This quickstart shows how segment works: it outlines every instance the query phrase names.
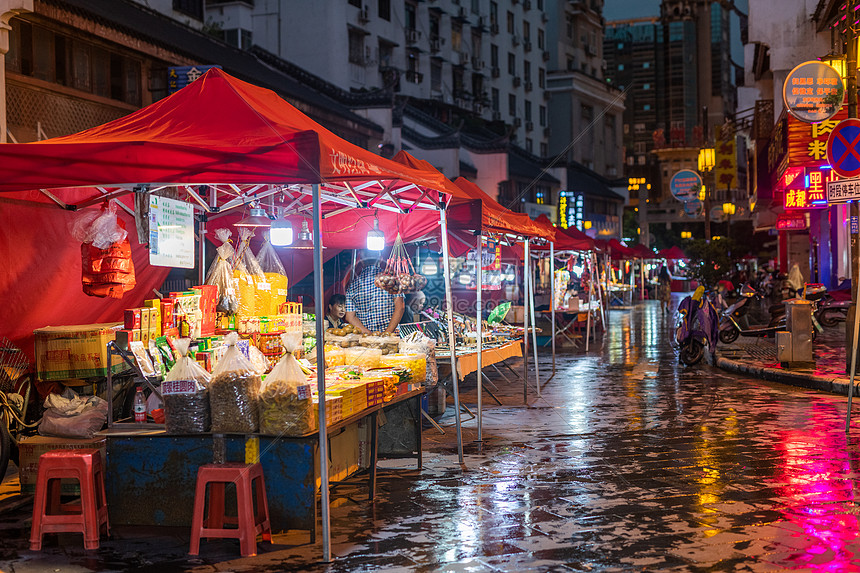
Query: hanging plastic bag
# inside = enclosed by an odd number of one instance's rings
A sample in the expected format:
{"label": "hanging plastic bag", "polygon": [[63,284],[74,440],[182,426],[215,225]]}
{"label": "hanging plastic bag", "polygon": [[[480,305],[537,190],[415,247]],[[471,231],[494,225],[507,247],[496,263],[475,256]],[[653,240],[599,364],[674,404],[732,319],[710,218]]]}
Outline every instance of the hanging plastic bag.
{"label": "hanging plastic bag", "polygon": [[293,353],[301,343],[301,333],[289,333],[281,335],[281,341],[287,352],[275,366],[264,382],[260,392],[260,433],[275,435],[298,436],[313,432],[315,428],[314,408],[311,396],[311,388],[302,369]]}
{"label": "hanging plastic bag", "polygon": [[[265,276],[250,248],[250,240],[253,235],[253,230],[244,227],[239,229],[239,242],[233,260],[233,276],[236,281],[239,298],[238,314],[242,316],[259,316],[257,310],[258,298],[262,299],[262,296],[258,296],[258,283],[262,287],[265,282]],[[265,301],[260,300],[261,308],[265,303],[265,310],[268,311],[269,301],[267,297]]]}
{"label": "hanging plastic bag", "polygon": [[288,280],[285,270],[275,250],[270,241],[269,233],[264,234],[264,242],[256,257],[270,287],[270,300],[268,316],[272,316],[280,314],[280,307],[287,300]]}
{"label": "hanging plastic bag", "polygon": [[225,228],[214,231],[216,235],[223,244],[216,249],[217,255],[210,267],[205,281],[206,285],[215,285],[218,289],[216,311],[231,315],[238,313],[239,300],[233,273],[232,262],[235,252],[230,242],[231,231]]}
{"label": "hanging plastic bag", "polygon": [[174,342],[177,356],[177,360],[173,367],[167,374],[162,384],[162,394],[164,403],[166,430],[168,434],[182,434],[201,433],[209,431],[210,424],[209,386],[211,375],[187,354],[192,338],[182,338]]}
{"label": "hanging plastic bag", "polygon": [[75,219],[70,227],[71,234],[81,242],[82,278],[82,290],[86,295],[121,299],[124,294],[135,287],[136,283],[130,245],[124,223],[116,217],[116,205],[109,201],[100,212],[90,211],[84,212]]}
{"label": "hanging plastic bag", "polygon": [[257,431],[258,425],[257,400],[261,379],[248,359],[237,346],[239,338],[237,333],[231,332],[226,337],[227,349],[213,373],[209,388],[211,415],[212,420],[211,429],[213,433],[252,433]]}

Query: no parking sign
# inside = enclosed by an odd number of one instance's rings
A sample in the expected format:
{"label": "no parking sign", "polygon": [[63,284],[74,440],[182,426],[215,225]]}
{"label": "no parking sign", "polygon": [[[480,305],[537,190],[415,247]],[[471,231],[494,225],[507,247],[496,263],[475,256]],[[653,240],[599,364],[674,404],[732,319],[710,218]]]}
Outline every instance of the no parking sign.
{"label": "no parking sign", "polygon": [[827,142],[827,158],[834,171],[841,176],[848,178],[857,177],[860,173],[860,135],[860,119],[849,118],[840,122],[831,132]]}

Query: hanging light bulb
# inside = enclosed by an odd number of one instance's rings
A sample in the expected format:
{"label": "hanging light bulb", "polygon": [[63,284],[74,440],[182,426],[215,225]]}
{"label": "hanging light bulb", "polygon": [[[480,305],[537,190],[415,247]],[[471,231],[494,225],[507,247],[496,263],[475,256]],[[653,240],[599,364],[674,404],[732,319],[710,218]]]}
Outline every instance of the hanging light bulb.
{"label": "hanging light bulb", "polygon": [[379,228],[379,223],[377,217],[374,220],[374,225],[373,229],[369,231],[367,235],[366,246],[368,250],[375,251],[382,251],[385,247],[385,235]]}
{"label": "hanging light bulb", "polygon": [[430,256],[423,261],[421,268],[421,273],[426,276],[432,276],[438,274],[438,266],[436,262]]}
{"label": "hanging light bulb", "polygon": [[270,232],[270,240],[273,246],[287,246],[292,244],[293,240],[293,229],[291,223],[285,219],[276,219],[271,223]]}
{"label": "hanging light bulb", "polygon": [[270,227],[272,222],[264,209],[252,205],[249,211],[249,215],[238,222],[234,224],[234,226],[243,227]]}
{"label": "hanging light bulb", "polygon": [[[302,221],[302,227],[296,238],[288,248],[293,249],[313,249],[313,237],[309,229],[307,220],[306,219]],[[326,248],[323,245],[322,248]]]}

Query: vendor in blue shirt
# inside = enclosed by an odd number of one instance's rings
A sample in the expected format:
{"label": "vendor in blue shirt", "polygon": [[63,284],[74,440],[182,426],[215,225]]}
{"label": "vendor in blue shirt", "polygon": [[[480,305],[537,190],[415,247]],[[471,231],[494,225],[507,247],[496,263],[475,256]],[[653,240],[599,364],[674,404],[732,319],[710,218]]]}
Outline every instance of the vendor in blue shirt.
{"label": "vendor in blue shirt", "polygon": [[346,293],[345,317],[347,322],[359,329],[363,333],[380,332],[393,333],[403,315],[405,306],[403,294],[391,294],[375,285],[374,281],[377,275],[383,272],[384,267],[374,260],[347,286]]}

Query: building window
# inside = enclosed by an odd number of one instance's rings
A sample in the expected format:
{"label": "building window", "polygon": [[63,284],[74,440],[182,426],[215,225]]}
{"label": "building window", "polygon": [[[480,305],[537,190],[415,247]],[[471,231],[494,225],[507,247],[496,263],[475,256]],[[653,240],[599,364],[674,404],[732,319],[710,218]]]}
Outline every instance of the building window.
{"label": "building window", "polygon": [[541,144],[540,142],[540,153],[541,157],[546,157],[548,154],[548,146],[547,144],[542,142]]}
{"label": "building window", "polygon": [[[533,142],[531,138],[526,138],[525,143],[525,148],[527,152],[532,153],[533,153]],[[542,198],[538,198],[539,202],[542,203]]]}
{"label": "building window", "polygon": [[498,4],[494,1],[490,1],[490,23],[491,29],[495,34],[498,30]]}
{"label": "building window", "polygon": [[618,64],[617,69],[619,71],[624,71],[624,64]]}
{"label": "building window", "polygon": [[541,105],[540,107],[539,105],[539,122],[540,126],[545,127],[547,124],[547,109],[545,106]]}
{"label": "building window", "polygon": [[515,54],[509,52],[508,57],[508,73],[512,76],[516,76],[516,59]]}
{"label": "building window", "polygon": [[348,0],[348,3],[353,6],[360,8],[362,7],[362,0]]}
{"label": "building window", "polygon": [[524,104],[525,105],[524,109],[525,121],[527,122],[531,122],[532,120],[532,104],[530,101],[526,100]]}
{"label": "building window", "polygon": [[364,41],[365,35],[362,31],[351,28],[348,31],[349,57],[349,62],[355,64],[364,65],[365,61],[364,55]]}
{"label": "building window", "polygon": [[539,27],[538,32],[537,39],[538,49],[540,50],[544,50],[545,48],[545,34],[543,29]]}
{"label": "building window", "polygon": [[438,91],[442,91],[442,61],[434,58],[435,59],[431,59],[431,90]]}
{"label": "building window", "polygon": [[378,0],[378,16],[382,19],[389,21],[391,20],[391,0]]}
{"label": "building window", "polygon": [[531,64],[528,60],[524,60],[524,67],[523,78],[524,82],[529,83],[531,80]]}
{"label": "building window", "polygon": [[512,11],[507,11],[507,32],[513,34],[515,29],[514,19],[514,15]]}
{"label": "building window", "polygon": [[252,32],[247,30],[239,29],[234,28],[234,29],[221,30],[221,39],[228,44],[241,49],[249,49],[252,45]]}
{"label": "building window", "polygon": [[408,1],[405,5],[405,25],[408,30],[415,30],[417,26],[417,8],[415,4]]}
{"label": "building window", "polygon": [[617,49],[620,50],[622,50],[624,47],[624,43],[618,43],[617,45]]}
{"label": "building window", "polygon": [[539,68],[539,79],[538,83],[540,89],[544,89],[546,86],[546,73],[545,69],[541,68]]}
{"label": "building window", "polygon": [[591,105],[581,104],[581,116],[583,123],[589,123],[593,120],[594,114],[594,109]]}
{"label": "building window", "polygon": [[650,67],[650,62],[644,62],[643,65],[643,69],[649,69]]}
{"label": "building window", "polygon": [[203,21],[204,14],[203,5],[203,0],[173,0],[173,9],[186,15],[191,16],[198,20]]}
{"label": "building window", "polygon": [[649,111],[651,110],[651,106],[650,104],[646,104],[643,106],[643,110],[645,111]]}
{"label": "building window", "polygon": [[500,91],[496,88],[492,88],[491,93],[491,104],[493,112],[500,112]]}
{"label": "building window", "polygon": [[530,40],[530,26],[528,22],[524,20],[523,23],[523,41],[525,42],[529,42]]}
{"label": "building window", "polygon": [[516,95],[514,94],[509,94],[509,115],[513,117],[517,116],[516,115]]}
{"label": "building window", "polygon": [[393,54],[393,50],[394,46],[390,43],[381,39],[380,38],[378,45],[378,57],[379,61],[378,64],[379,68],[388,68],[392,66]]}
{"label": "building window", "polygon": [[495,68],[499,68],[499,63],[498,46],[491,44],[491,67]]}
{"label": "building window", "polygon": [[458,22],[451,22],[451,47],[453,51],[458,52],[461,50],[462,44],[462,24]]}
{"label": "building window", "polygon": [[644,85],[643,83],[643,90],[648,90],[650,89],[650,85],[649,83],[645,83]]}

